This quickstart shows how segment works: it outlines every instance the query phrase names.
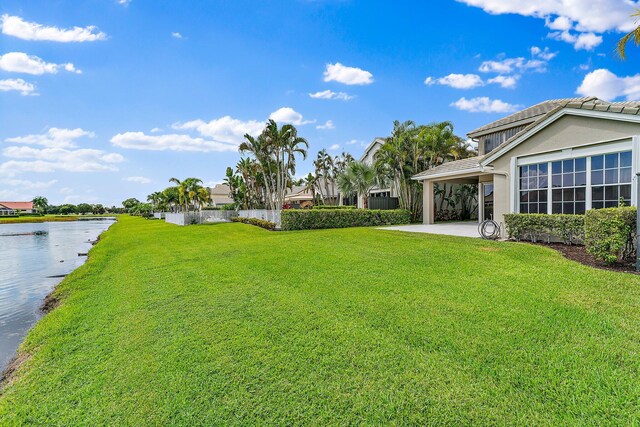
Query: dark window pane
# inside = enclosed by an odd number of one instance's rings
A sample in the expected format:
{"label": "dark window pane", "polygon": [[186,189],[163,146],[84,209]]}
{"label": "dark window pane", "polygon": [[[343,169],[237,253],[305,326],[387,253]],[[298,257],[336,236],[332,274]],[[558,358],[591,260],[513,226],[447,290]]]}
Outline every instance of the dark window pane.
{"label": "dark window pane", "polygon": [[632,153],[630,152],[622,152],[624,153],[620,153],[620,167],[631,167],[632,163]]}
{"label": "dark window pane", "polygon": [[566,189],[566,188],[562,190],[563,196],[563,201],[566,202],[573,202],[574,200],[574,190],[575,189],[571,188]]}
{"label": "dark window pane", "polygon": [[553,203],[552,206],[552,213],[554,214],[558,214],[562,213],[562,203]]}
{"label": "dark window pane", "polygon": [[571,202],[567,203],[563,203],[563,212],[561,213],[568,214],[573,214],[574,212],[574,204]]}
{"label": "dark window pane", "polygon": [[529,204],[529,213],[533,214],[537,214],[538,212],[538,204],[536,203],[533,203]]}
{"label": "dark window pane", "polygon": [[618,187],[616,186],[609,186],[605,187],[605,200],[612,201],[617,201],[618,199]]}
{"label": "dark window pane", "polygon": [[528,192],[521,192],[520,201],[523,202],[527,202],[528,200]]}
{"label": "dark window pane", "polygon": [[547,175],[548,173],[548,165],[547,163],[543,163],[538,165],[538,169],[539,175]]}
{"label": "dark window pane", "polygon": [[575,205],[575,214],[584,214],[586,209],[585,210],[586,205],[585,202],[577,202]]}
{"label": "dark window pane", "polygon": [[625,199],[630,199],[631,197],[631,185],[621,185],[619,188],[619,197],[621,197]]}
{"label": "dark window pane", "polygon": [[552,175],[552,186],[555,187],[561,187],[562,185],[562,175]]}
{"label": "dark window pane", "polygon": [[562,190],[553,190],[552,193],[552,200],[555,202],[561,202],[562,200]]}
{"label": "dark window pane", "polygon": [[578,158],[580,159],[575,159],[575,171],[578,172],[582,171],[586,171],[586,158]]}
{"label": "dark window pane", "polygon": [[552,172],[553,174],[557,174],[562,173],[562,163],[558,161],[552,163]]}
{"label": "dark window pane", "polygon": [[574,177],[572,173],[566,173],[564,174],[563,175],[563,187],[569,187],[574,185]]}
{"label": "dark window pane", "polygon": [[538,178],[538,188],[547,188],[548,184],[548,177],[545,175],[543,175]]}
{"label": "dark window pane", "polygon": [[547,214],[547,203],[540,203],[539,206],[539,213]]}
{"label": "dark window pane", "polygon": [[619,182],[622,183],[630,183],[632,178],[631,168],[621,168],[620,171]]}
{"label": "dark window pane", "polygon": [[603,184],[603,171],[599,170],[601,171],[592,171],[591,175],[592,185],[599,185]]}
{"label": "dark window pane", "polygon": [[592,170],[596,170],[603,169],[603,164],[604,166],[603,160],[603,156],[601,155],[599,156],[595,156],[591,157],[591,168]]}
{"label": "dark window pane", "polygon": [[586,188],[584,187],[580,188],[576,188],[575,191],[575,200],[578,201],[585,201],[586,199]]}
{"label": "dark window pane", "polygon": [[527,204],[525,203],[521,203],[520,206],[520,213],[528,213]]}
{"label": "dark window pane", "polygon": [[618,201],[606,201],[605,204],[605,208],[609,208],[618,207]]}
{"label": "dark window pane", "polygon": [[538,192],[536,191],[530,191],[529,194],[529,202],[538,202]]}
{"label": "dark window pane", "polygon": [[604,188],[602,187],[593,187],[592,192],[592,200],[596,201],[597,200],[601,201],[604,200]]}
{"label": "dark window pane", "polygon": [[618,166],[618,153],[613,153],[615,154],[609,154],[605,155],[605,169],[610,169],[619,167]]}
{"label": "dark window pane", "polygon": [[573,172],[574,168],[574,164],[573,160],[564,160],[563,163],[563,173],[572,172]]}
{"label": "dark window pane", "polygon": [[616,169],[608,169],[606,170],[605,171],[605,184],[611,184],[618,183],[618,170]]}
{"label": "dark window pane", "polygon": [[582,186],[586,185],[586,172],[579,172],[575,173],[575,181],[574,185],[577,186]]}
{"label": "dark window pane", "polygon": [[595,209],[599,209],[604,207],[604,203],[600,201],[598,202],[593,202],[592,204],[592,208]]}
{"label": "dark window pane", "polygon": [[546,202],[547,200],[547,193],[549,193],[545,190],[541,190],[539,191],[538,192],[538,198],[539,202]]}

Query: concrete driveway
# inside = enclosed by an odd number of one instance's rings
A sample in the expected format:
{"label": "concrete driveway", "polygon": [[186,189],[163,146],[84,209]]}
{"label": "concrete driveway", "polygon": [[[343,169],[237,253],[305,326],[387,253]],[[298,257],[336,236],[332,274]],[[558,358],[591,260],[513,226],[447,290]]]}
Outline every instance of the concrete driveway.
{"label": "concrete driveway", "polygon": [[416,224],[386,227],[382,227],[379,229],[421,233],[426,233],[446,235],[476,238],[480,238],[478,231],[478,222],[446,222],[448,223],[428,224]]}

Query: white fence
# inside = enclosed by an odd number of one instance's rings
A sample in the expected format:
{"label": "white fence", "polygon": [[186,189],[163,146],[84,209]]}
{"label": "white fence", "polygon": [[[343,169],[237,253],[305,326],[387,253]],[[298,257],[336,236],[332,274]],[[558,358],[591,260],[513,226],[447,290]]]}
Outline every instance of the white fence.
{"label": "white fence", "polygon": [[234,217],[255,218],[270,221],[276,223],[276,228],[280,228],[281,222],[281,210],[269,210],[259,209],[257,210],[241,210],[237,212],[226,210],[220,210],[180,213],[170,213],[154,214],[155,217],[163,216],[166,222],[182,226],[186,225],[216,222],[228,222]]}

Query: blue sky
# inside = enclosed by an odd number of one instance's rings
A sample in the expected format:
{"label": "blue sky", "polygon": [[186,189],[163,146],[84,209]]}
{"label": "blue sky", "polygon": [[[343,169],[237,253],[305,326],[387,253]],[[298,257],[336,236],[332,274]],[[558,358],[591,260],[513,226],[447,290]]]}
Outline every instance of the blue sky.
{"label": "blue sky", "polygon": [[[345,150],[357,157],[374,137],[389,135],[393,120],[413,120],[420,124],[451,119],[460,135],[522,107],[549,99],[591,94],[609,100],[640,100],[639,51],[630,45],[626,63],[614,57],[615,41],[634,24],[629,16],[636,3],[626,0],[564,0],[526,1],[502,0],[443,0],[436,2],[400,2],[333,0],[247,1],[65,0],[4,0],[0,5],[2,32],[0,39],[0,200],[20,200],[43,194],[52,202],[118,204],[127,197],[146,198],[147,193],[167,187],[169,177],[197,176],[208,183],[221,182],[226,167],[235,164],[240,157],[236,149],[245,132],[256,133],[268,117],[296,123],[302,136],[309,140],[311,158],[323,147],[336,154]],[[312,170],[310,160],[299,163],[299,177]]]}

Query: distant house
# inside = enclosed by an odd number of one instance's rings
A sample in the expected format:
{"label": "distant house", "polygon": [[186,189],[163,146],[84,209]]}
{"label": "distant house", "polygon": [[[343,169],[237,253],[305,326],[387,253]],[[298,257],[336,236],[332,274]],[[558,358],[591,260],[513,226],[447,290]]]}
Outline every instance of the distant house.
{"label": "distant house", "polygon": [[[391,183],[383,188],[376,187],[369,192],[369,200],[370,208],[384,208],[382,209],[395,208],[398,206],[398,195],[395,183]],[[374,166],[375,162],[375,156],[377,152],[384,143],[386,139],[382,137],[376,137],[366,148],[360,159],[360,161],[370,166]],[[357,204],[359,208],[363,207],[363,198],[359,195],[357,199]]]}
{"label": "distant house", "polygon": [[640,102],[606,102],[594,97],[585,97],[545,101],[470,132],[468,136],[479,143],[479,156],[446,163],[412,177],[424,183],[424,223],[434,223],[434,184],[442,182],[479,184],[480,220],[493,218],[500,223],[504,223],[504,215],[510,213],[561,214],[583,214],[586,210],[618,206],[621,200],[627,205],[637,206],[635,173],[640,172]]}
{"label": "distant house", "polygon": [[[323,200],[319,203],[338,205],[340,202],[340,195],[336,185],[329,182],[325,186],[325,179],[320,178],[316,184],[315,193],[313,192],[305,186],[293,186],[287,193],[285,197],[285,203],[302,208],[313,206],[317,200]],[[314,194],[316,199],[314,201]]]}
{"label": "distant house", "polygon": [[14,215],[20,212],[25,213],[37,213],[37,209],[35,209],[32,202],[8,202],[0,201],[0,216]]}
{"label": "distant house", "polygon": [[211,196],[211,200],[214,207],[219,207],[224,205],[233,204],[234,202],[230,195],[230,187],[226,184],[218,184],[210,189]]}

